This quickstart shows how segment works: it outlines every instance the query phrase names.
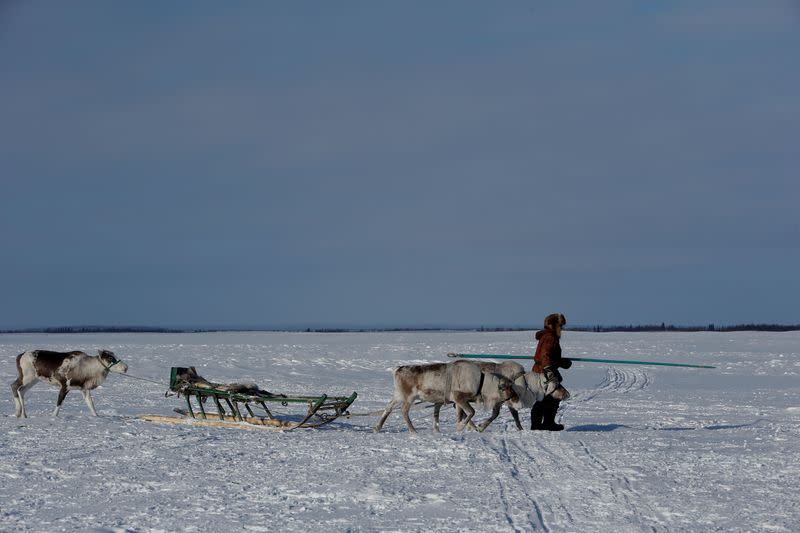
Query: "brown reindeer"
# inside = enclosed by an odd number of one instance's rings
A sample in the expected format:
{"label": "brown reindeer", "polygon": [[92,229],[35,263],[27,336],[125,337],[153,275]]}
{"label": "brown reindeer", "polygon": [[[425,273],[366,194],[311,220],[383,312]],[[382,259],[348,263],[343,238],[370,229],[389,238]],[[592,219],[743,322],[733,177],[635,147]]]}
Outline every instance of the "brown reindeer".
{"label": "brown reindeer", "polygon": [[113,352],[106,350],[98,350],[98,356],[90,356],[81,351],[61,352],[36,350],[25,352],[17,356],[16,363],[19,376],[11,385],[17,417],[27,417],[24,402],[24,393],[41,380],[56,386],[60,387],[57,401],[53,416],[58,416],[60,408],[68,391],[76,389],[82,391],[86,403],[92,415],[97,416],[90,391],[103,383],[110,372],[123,373],[127,372],[127,365],[116,358]]}

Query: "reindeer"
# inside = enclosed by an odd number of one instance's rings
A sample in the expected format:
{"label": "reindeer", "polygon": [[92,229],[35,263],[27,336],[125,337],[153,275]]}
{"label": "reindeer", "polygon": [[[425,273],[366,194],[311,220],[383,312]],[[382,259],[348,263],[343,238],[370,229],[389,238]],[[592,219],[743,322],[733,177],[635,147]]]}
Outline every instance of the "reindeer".
{"label": "reindeer", "polygon": [[[400,366],[394,372],[394,394],[373,430],[379,432],[387,418],[398,404],[402,404],[401,412],[410,432],[416,432],[409,417],[409,411],[412,404],[417,398],[434,404],[434,431],[439,432],[439,415],[441,406],[447,403],[453,403],[466,413],[466,418],[457,424],[458,431],[468,427],[482,431],[497,417],[502,403],[510,399],[515,400],[517,396],[510,380],[498,374],[482,372],[479,366],[471,362],[459,361],[450,364],[440,363],[421,365]],[[471,420],[475,412],[469,401],[483,401],[485,406],[492,408],[492,415],[476,428]]]}
{"label": "reindeer", "polygon": [[[540,373],[530,372],[526,373],[522,365],[512,361],[506,361],[499,363],[480,361],[471,361],[479,366],[484,373],[495,373],[505,377],[513,382],[513,387],[516,394],[515,398],[507,400],[505,404],[511,413],[518,430],[523,430],[518,413],[520,409],[526,408],[530,409],[535,403],[542,400],[547,394],[560,401],[568,399],[571,394],[560,385],[548,393],[547,384],[544,375]],[[456,405],[456,417],[459,424],[466,414]],[[496,407],[498,411],[494,416],[499,415],[500,403]]]}
{"label": "reindeer", "polygon": [[40,380],[60,387],[57,402],[52,416],[57,417],[61,406],[69,389],[78,389],[82,391],[86,403],[92,416],[97,416],[90,391],[103,383],[110,372],[126,374],[127,365],[116,358],[113,352],[106,350],[98,350],[98,356],[90,356],[81,351],[59,352],[40,350],[26,351],[16,357],[18,377],[11,385],[17,417],[27,417],[24,402],[24,394]]}
{"label": "reindeer", "polygon": [[[472,363],[478,365],[482,372],[487,373],[494,373],[503,376],[512,382],[519,396],[523,392],[525,385],[522,380],[518,385],[517,380],[526,374],[522,365],[513,361],[506,361],[499,363],[484,361],[472,361]],[[518,430],[522,430],[522,427],[518,412],[514,405],[519,403],[519,398],[515,401],[510,400],[505,403],[512,415]],[[463,420],[465,413],[456,405],[456,418],[459,423]]]}

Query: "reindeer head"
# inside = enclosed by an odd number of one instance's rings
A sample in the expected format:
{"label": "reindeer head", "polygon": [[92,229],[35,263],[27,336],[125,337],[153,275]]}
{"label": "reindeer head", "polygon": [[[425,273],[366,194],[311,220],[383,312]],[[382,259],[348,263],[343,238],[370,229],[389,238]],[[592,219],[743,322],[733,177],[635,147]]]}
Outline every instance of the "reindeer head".
{"label": "reindeer head", "polygon": [[563,386],[559,385],[550,395],[555,399],[561,401],[566,400],[570,397],[570,393]]}
{"label": "reindeer head", "polygon": [[108,350],[100,349],[102,350],[98,350],[98,358],[107,371],[117,373],[126,373],[128,368],[127,364],[116,358],[114,353]]}
{"label": "reindeer head", "polygon": [[510,380],[504,376],[498,375],[498,389],[500,393],[501,398],[505,401],[515,402],[519,401],[519,397],[514,387],[514,383]]}

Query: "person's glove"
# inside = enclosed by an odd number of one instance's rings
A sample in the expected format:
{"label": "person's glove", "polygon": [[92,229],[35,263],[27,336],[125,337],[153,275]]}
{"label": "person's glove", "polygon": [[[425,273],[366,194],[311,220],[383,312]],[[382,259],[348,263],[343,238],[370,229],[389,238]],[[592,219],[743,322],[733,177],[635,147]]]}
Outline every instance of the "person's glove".
{"label": "person's glove", "polygon": [[572,360],[567,358],[562,358],[559,364],[559,367],[563,369],[569,369],[572,365]]}

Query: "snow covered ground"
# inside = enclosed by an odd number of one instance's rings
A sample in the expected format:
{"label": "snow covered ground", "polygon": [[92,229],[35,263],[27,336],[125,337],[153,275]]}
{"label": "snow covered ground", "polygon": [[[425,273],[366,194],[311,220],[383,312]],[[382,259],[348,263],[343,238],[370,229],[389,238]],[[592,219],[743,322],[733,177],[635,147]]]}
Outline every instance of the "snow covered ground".
{"label": "snow covered ground", "polygon": [[[143,413],[170,415],[183,401],[164,397],[170,367],[195,365],[203,376],[215,381],[253,380],[268,390],[291,393],[360,394],[350,412],[365,413],[381,409],[391,396],[391,368],[401,364],[444,361],[446,351],[529,354],[533,346],[531,333],[475,333],[453,332],[335,334],[279,333],[0,335],[0,523],[1,531],[509,531],[800,531],[800,333],[566,333],[562,342],[566,355],[713,364],[716,370],[577,363],[563,375],[573,397],[558,415],[568,429],[560,433],[517,431],[507,410],[483,434],[455,432],[453,409],[442,410],[443,433],[431,434],[430,408],[411,412],[420,433],[409,435],[398,412],[390,417],[383,433],[370,432],[378,416],[353,417],[314,431],[241,430],[147,423],[135,417]],[[113,374],[93,395],[100,417],[91,419],[79,393],[69,393],[58,420],[50,417],[58,391],[42,382],[26,395],[30,419],[15,419],[9,385],[16,375],[14,356],[27,349],[94,349],[110,348],[129,364],[129,374],[161,381],[162,386]]]}

